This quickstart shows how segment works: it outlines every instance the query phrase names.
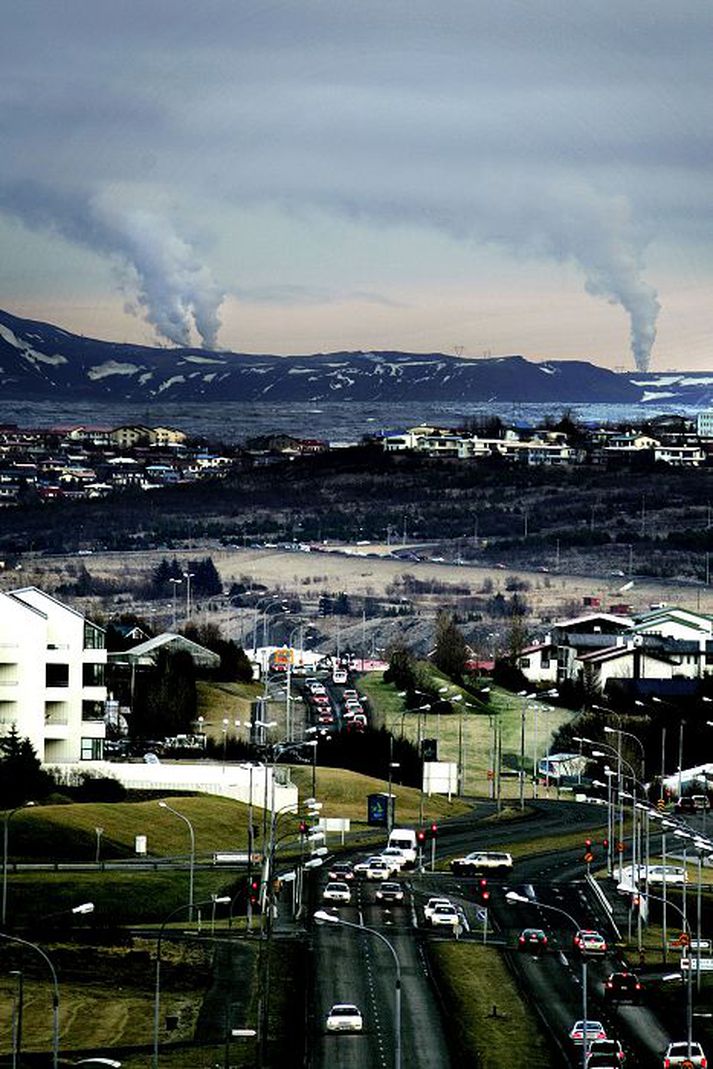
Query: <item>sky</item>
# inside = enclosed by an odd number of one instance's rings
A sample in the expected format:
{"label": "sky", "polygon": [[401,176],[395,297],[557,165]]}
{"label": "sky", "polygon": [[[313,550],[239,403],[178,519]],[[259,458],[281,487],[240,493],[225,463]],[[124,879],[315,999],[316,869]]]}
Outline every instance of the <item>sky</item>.
{"label": "sky", "polygon": [[582,359],[625,369],[713,368],[713,160],[713,4],[704,0],[444,0],[294,0],[25,0],[6,4],[0,50],[0,306],[7,311],[108,340],[286,354],[361,349],[453,352],[473,357],[519,353],[531,359]]}

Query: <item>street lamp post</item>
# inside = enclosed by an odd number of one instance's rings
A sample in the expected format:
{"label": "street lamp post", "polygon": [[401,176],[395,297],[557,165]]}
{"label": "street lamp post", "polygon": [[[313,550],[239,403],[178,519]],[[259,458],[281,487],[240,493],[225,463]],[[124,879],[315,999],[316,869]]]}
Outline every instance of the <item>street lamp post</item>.
{"label": "street lamp post", "polygon": [[388,776],[387,818],[387,834],[390,834],[393,826],[392,786],[392,774],[394,769],[400,768],[400,762],[393,762],[393,735],[389,734],[389,753]]}
{"label": "street lamp post", "polygon": [[[161,955],[162,943],[166,925],[187,908],[185,903],[172,911],[164,920],[160,926],[157,942],[154,993],[153,1033],[153,1046],[152,1069],[159,1069],[159,1030],[160,1008],[160,987]],[[213,898],[202,901],[197,904],[198,908],[210,905],[215,909],[215,905],[219,903],[228,903],[232,900],[226,896],[217,899]],[[192,904],[188,907],[192,911]]]}
{"label": "street lamp post", "polygon": [[95,863],[98,865],[100,861],[101,839],[104,832],[104,828],[99,826],[95,827],[96,842],[95,859]]}
{"label": "street lamp post", "polygon": [[394,1069],[401,1069],[401,968],[399,958],[393,945],[383,934],[375,929],[344,920],[336,915],[320,909],[314,915],[315,920],[319,923],[335,924],[354,929],[359,932],[369,934],[381,941],[388,949],[393,959],[396,972],[394,994]]}
{"label": "street lamp post", "polygon": [[605,725],[603,729],[605,733],[618,735],[618,749],[621,750],[621,737],[624,736],[633,740],[638,746],[641,753],[640,776],[642,783],[645,782],[645,750],[642,741],[633,733],[624,730],[620,728],[614,728],[609,725]]}
{"label": "street lamp post", "polygon": [[6,812],[4,816],[3,839],[3,860],[2,883],[2,899],[1,918],[3,928],[6,924],[7,910],[8,872],[9,848],[9,827],[10,821],[14,814],[25,808],[33,807],[36,802],[30,801],[14,808]]}
{"label": "street lamp post", "polygon": [[[689,924],[681,909],[670,901],[667,905],[671,906],[678,912],[682,919],[684,929],[688,938],[688,968],[686,1005],[687,1057],[690,1061],[692,1052],[692,1024],[693,1014],[692,1010],[693,1004],[692,988],[693,972],[693,962],[691,950],[691,929]],[[664,899],[647,892],[647,897],[663,903]]]}
{"label": "street lamp post", "polygon": [[169,578],[169,581],[172,586],[172,627],[175,632],[177,624],[177,587],[182,584],[183,580],[179,578]]}
{"label": "street lamp post", "polygon": [[189,897],[188,901],[189,921],[193,920],[194,904],[194,880],[195,858],[195,834],[193,826],[190,820],[171,806],[166,801],[159,801],[158,806],[172,813],[186,824],[189,830],[190,840],[189,884]]}
{"label": "street lamp post", "polygon": [[17,978],[17,992],[16,999],[13,1006],[12,1025],[12,1069],[18,1069],[20,1054],[21,1056],[22,1038],[23,1002],[24,998],[24,978],[22,970],[11,970],[9,975]]}
{"label": "street lamp post", "polygon": [[0,938],[29,948],[37,952],[49,967],[52,979],[53,990],[52,1007],[52,1069],[58,1069],[59,1063],[59,988],[56,970],[51,960],[45,951],[38,945],[27,940],[0,932]]}
{"label": "street lamp post", "polygon": [[195,573],[184,572],[183,577],[186,581],[186,616],[187,620],[190,620],[191,610],[191,579],[195,577]]}
{"label": "street lamp post", "polygon": [[[588,1039],[587,976],[587,959],[582,955],[582,1008],[583,1030],[582,1069],[586,1069],[589,1043]],[[509,904],[525,904],[558,913],[567,918],[577,932],[580,926],[571,914],[559,907],[552,906],[519,894],[513,891],[506,893],[505,897]]]}

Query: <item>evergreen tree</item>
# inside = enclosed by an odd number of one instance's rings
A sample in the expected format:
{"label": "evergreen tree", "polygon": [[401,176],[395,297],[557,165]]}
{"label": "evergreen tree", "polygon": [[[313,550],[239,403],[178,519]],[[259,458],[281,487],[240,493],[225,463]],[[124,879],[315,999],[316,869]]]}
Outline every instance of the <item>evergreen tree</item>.
{"label": "evergreen tree", "polygon": [[29,739],[20,737],[14,724],[9,733],[0,740],[0,807],[10,808],[31,800],[39,800],[47,796],[54,787],[54,781],[51,775],[42,769],[41,763]]}
{"label": "evergreen tree", "polygon": [[436,622],[436,635],[433,662],[445,675],[454,680],[461,680],[465,669],[468,653],[465,641],[451,614],[444,612],[439,612]]}

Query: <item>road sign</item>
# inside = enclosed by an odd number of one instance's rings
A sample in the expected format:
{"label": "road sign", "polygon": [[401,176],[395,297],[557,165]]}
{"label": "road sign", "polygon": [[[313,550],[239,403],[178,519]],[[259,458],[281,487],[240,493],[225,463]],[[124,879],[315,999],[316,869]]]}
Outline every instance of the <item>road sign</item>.
{"label": "road sign", "polygon": [[624,852],[625,847],[623,842],[619,841],[616,845],[617,852],[621,854],[622,853]]}
{"label": "road sign", "polygon": [[666,803],[663,799],[659,799],[656,804],[657,810],[660,812],[664,812],[666,807]]}
{"label": "road sign", "polygon": [[[713,971],[713,958],[701,958],[699,962],[695,957],[693,960],[693,968],[695,972],[699,966],[701,972]],[[682,972],[688,971],[691,966],[690,964],[691,960],[690,958],[682,958],[681,960],[680,967]]]}
{"label": "road sign", "polygon": [[587,864],[591,863],[594,859],[594,855],[590,852],[586,852],[588,853],[585,853],[583,859]]}
{"label": "road sign", "polygon": [[494,772],[492,769],[488,769],[487,772],[487,779],[491,782],[494,778]]}

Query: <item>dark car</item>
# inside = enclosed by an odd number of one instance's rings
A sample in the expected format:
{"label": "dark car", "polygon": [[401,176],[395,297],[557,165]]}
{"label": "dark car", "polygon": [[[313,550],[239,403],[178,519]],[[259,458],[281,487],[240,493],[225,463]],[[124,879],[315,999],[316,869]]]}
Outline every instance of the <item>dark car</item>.
{"label": "dark car", "polygon": [[609,1054],[603,1053],[596,1053],[588,1056],[586,1064],[587,1069],[621,1069],[621,1064],[616,1058]]}
{"label": "dark car", "polygon": [[548,938],[546,934],[542,929],[534,928],[526,928],[521,933],[518,940],[518,944],[520,949],[532,952],[536,952],[547,947],[548,942]]}
{"label": "dark car", "polygon": [[608,977],[604,984],[604,995],[606,1000],[622,1002],[627,1001],[637,1003],[641,1000],[642,985],[635,973],[625,972],[615,972]]}

